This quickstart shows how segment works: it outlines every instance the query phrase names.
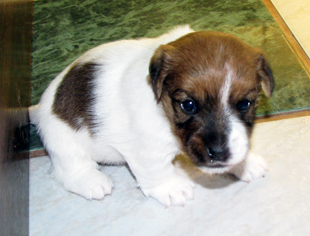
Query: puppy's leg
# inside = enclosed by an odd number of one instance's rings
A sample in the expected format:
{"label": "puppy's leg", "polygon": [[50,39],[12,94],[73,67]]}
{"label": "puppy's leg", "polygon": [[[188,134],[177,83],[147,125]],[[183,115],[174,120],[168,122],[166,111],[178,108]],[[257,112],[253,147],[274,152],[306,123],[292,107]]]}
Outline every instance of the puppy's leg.
{"label": "puppy's leg", "polygon": [[179,171],[171,162],[172,158],[162,159],[159,157],[153,157],[147,156],[144,161],[137,162],[137,160],[132,161],[132,160],[127,161],[140,186],[142,191],[146,196],[150,196],[154,198],[167,207],[171,205],[180,205],[184,206],[187,200],[191,200],[194,198],[194,194],[193,189],[195,185],[188,177],[182,174],[182,171]]}
{"label": "puppy's leg", "polygon": [[88,199],[102,199],[105,195],[110,194],[113,186],[112,181],[104,174],[98,170],[98,164],[94,161],[92,159],[91,155],[86,147],[91,141],[86,131],[74,131],[63,123],[53,119],[50,123],[52,127],[48,128],[44,127],[42,132],[44,132],[44,139],[47,149],[52,161],[56,178],[63,183],[65,188],[69,191],[75,193]]}
{"label": "puppy's leg", "polygon": [[102,199],[106,195],[111,194],[112,189],[113,185],[112,181],[104,174],[98,170],[98,164],[91,160],[90,156],[81,150],[77,150],[74,152],[62,152],[61,154],[52,152],[50,155],[52,160],[55,172],[56,178],[62,182],[63,182],[65,188],[69,191],[77,194],[90,200],[93,199]]}
{"label": "puppy's leg", "polygon": [[249,182],[257,178],[263,177],[265,176],[268,169],[267,165],[264,159],[260,156],[249,152],[249,153],[246,159],[232,168],[229,172],[229,173],[233,174],[240,179],[246,182]]}

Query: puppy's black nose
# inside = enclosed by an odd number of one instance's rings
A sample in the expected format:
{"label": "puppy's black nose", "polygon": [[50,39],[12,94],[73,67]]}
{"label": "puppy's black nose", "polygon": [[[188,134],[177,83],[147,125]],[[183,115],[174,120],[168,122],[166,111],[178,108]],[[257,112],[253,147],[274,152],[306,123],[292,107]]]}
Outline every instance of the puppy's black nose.
{"label": "puppy's black nose", "polygon": [[213,147],[207,147],[207,152],[209,157],[211,161],[222,161],[222,162],[227,160],[229,153],[228,149],[226,148],[224,148],[217,146]]}

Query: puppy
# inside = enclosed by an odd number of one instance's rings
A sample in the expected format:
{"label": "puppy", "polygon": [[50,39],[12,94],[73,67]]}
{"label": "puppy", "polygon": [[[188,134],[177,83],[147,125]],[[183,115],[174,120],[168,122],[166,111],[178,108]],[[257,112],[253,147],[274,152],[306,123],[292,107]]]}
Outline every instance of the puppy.
{"label": "puppy", "polygon": [[38,127],[39,133],[50,156],[54,167],[56,177],[62,182],[67,190],[89,199],[102,199],[105,195],[110,194],[113,186],[112,182],[105,174],[98,170],[98,163],[111,164],[120,164],[127,163],[135,177],[143,193],[154,198],[166,206],[175,205],[183,205],[192,198],[194,185],[191,180],[177,171],[171,161],[181,152],[186,153],[195,164],[204,171],[211,173],[219,173],[230,172],[245,181],[264,176],[267,168],[263,158],[249,153],[249,139],[254,123],[255,109],[261,86],[267,96],[271,96],[274,83],[272,73],[261,51],[246,44],[235,37],[227,34],[203,31],[195,32],[187,26],[177,28],[170,32],[157,38],[119,41],[105,44],[90,50],[70,65],[52,81],[42,96],[39,105],[30,108],[30,118]]}

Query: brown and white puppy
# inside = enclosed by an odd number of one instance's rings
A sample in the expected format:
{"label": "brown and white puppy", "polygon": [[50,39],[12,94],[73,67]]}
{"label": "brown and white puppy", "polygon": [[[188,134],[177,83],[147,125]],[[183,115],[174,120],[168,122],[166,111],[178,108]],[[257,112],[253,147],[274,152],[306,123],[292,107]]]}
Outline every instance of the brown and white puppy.
{"label": "brown and white puppy", "polygon": [[267,96],[271,96],[273,88],[272,74],[261,51],[248,45],[231,35],[213,32],[195,32],[186,26],[177,28],[169,33],[152,39],[126,40],[105,44],[90,50],[69,66],[53,80],[42,96],[40,104],[30,109],[30,115],[32,122],[38,125],[40,134],[47,150],[51,157],[57,178],[63,183],[65,188],[88,199],[102,199],[106,194],[110,194],[113,186],[112,181],[98,169],[98,163],[114,164],[127,163],[145,195],[153,197],[166,206],[173,205],[184,205],[186,201],[193,198],[193,182],[177,171],[172,162],[177,153],[184,152],[203,170],[212,173],[230,172],[246,182],[264,175],[267,168],[263,158],[249,153],[249,138],[253,127],[256,103],[260,92],[261,84]]}

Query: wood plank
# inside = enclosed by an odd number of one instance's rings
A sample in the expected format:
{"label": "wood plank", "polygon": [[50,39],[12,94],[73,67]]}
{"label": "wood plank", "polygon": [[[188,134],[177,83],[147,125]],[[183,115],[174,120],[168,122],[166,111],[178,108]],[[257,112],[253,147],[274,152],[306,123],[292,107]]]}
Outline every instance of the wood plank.
{"label": "wood plank", "polygon": [[28,153],[18,153],[14,147],[16,140],[14,136],[16,133],[19,137],[23,137],[19,132],[22,125],[28,122],[28,116],[25,107],[30,106],[31,54],[32,28],[32,2],[14,1],[1,1],[0,4],[0,235],[28,235],[29,227],[29,221],[28,217],[29,213],[29,166]]}

